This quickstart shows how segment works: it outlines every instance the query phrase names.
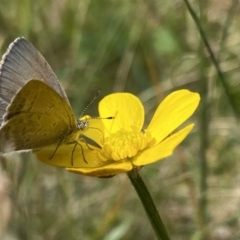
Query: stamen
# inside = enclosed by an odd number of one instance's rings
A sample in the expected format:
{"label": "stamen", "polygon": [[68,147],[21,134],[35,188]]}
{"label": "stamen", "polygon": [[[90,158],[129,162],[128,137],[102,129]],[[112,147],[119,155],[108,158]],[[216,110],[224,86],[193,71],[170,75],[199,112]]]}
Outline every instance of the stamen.
{"label": "stamen", "polygon": [[137,127],[133,126],[131,131],[129,131],[122,129],[117,132],[110,134],[110,136],[106,138],[103,144],[102,149],[98,151],[98,156],[100,160],[104,162],[110,160],[115,161],[119,161],[125,159],[129,159],[135,156],[141,151],[151,146],[155,141],[156,140],[151,137],[151,135],[146,129],[144,133],[138,132]]}

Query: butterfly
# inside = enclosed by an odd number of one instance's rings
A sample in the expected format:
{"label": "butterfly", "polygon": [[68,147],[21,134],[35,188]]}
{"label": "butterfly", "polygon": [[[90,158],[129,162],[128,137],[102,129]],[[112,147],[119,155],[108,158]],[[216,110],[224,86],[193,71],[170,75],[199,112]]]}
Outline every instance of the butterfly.
{"label": "butterfly", "polygon": [[56,76],[47,62],[38,50],[29,42],[24,38],[17,38],[9,47],[7,51],[4,55],[0,64],[0,149],[3,153],[15,151],[39,149],[52,144],[57,144],[56,150],[63,143],[75,143],[75,148],[78,143],[80,132],[88,127],[88,120],[77,120],[74,115],[68,99]]}

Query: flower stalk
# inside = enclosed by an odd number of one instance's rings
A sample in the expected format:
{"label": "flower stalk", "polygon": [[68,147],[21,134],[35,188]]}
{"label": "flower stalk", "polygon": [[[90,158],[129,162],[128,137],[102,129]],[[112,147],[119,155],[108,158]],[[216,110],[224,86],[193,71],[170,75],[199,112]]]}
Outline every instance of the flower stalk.
{"label": "flower stalk", "polygon": [[166,228],[159,214],[151,196],[145,184],[140,175],[136,169],[134,169],[127,174],[139,197],[147,214],[148,217],[157,237],[157,239],[164,240],[170,240],[170,238]]}

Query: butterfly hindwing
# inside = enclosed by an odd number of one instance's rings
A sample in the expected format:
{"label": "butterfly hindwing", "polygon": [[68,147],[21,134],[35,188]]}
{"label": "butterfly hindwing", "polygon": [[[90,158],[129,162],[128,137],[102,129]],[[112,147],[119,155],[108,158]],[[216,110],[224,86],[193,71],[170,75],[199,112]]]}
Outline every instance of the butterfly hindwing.
{"label": "butterfly hindwing", "polygon": [[24,85],[13,99],[6,111],[3,124],[0,130],[0,144],[2,147],[1,151],[5,152],[40,148],[50,144],[57,143],[64,140],[65,137],[77,129],[77,123],[72,110],[68,103],[56,92],[53,89],[43,82],[38,80],[31,80]]}

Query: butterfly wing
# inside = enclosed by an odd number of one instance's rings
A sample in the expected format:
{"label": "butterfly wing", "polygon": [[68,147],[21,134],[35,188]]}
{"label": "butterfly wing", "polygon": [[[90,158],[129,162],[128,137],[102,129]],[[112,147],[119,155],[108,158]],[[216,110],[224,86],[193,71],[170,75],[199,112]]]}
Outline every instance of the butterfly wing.
{"label": "butterfly wing", "polygon": [[5,114],[7,106],[9,105],[4,101],[0,99],[0,127],[2,122],[3,122],[3,115]]}
{"label": "butterfly wing", "polygon": [[31,80],[24,85],[15,96],[10,104],[7,108],[6,114],[4,116],[4,122],[0,130],[0,143],[2,152],[7,152],[31,149],[37,149],[45,146],[63,141],[66,137],[77,129],[77,122],[74,116],[71,108],[65,100],[59,94],[46,84],[44,82],[37,80]]}
{"label": "butterfly wing", "polygon": [[[23,38],[18,38],[12,43],[11,43],[7,51],[4,55],[0,64],[0,105],[2,101],[5,105],[9,105],[13,97],[16,95],[20,88],[24,86],[26,82],[32,79],[38,79],[43,81],[51,87],[60,94],[65,101],[69,104],[69,101],[56,76],[47,62],[38,50],[29,42]],[[0,116],[3,116],[6,110],[0,107]]]}

